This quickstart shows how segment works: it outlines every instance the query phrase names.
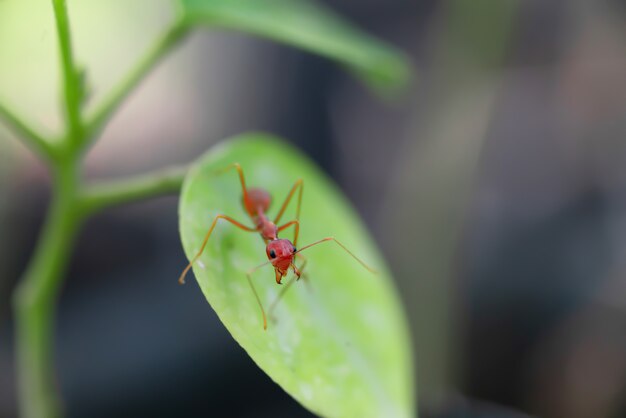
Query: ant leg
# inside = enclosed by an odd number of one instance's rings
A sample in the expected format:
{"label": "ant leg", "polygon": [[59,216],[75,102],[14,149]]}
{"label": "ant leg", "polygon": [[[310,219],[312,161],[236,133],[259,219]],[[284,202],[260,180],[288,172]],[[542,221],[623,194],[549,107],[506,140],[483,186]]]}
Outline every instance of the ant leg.
{"label": "ant leg", "polygon": [[343,244],[333,237],[327,237],[306,246],[297,251],[297,254],[304,250],[319,244],[330,241],[334,241],[336,243],[352,257],[358,262],[365,268],[369,271],[375,274],[378,272],[360,259],[354,254]]}
{"label": "ant leg", "polygon": [[311,286],[308,280],[308,274],[305,274],[304,271],[303,271],[308,261],[308,259],[303,255],[299,253],[296,253],[296,256],[301,258],[303,261],[299,269],[300,276],[298,277],[298,281],[301,277],[307,285],[307,286]]}
{"label": "ant leg", "polygon": [[216,171],[217,174],[221,174],[233,168],[235,168],[238,172],[242,188],[243,198],[244,202],[248,202],[248,194],[246,185],[243,171],[240,164],[238,163],[234,163],[222,169]]}
{"label": "ant leg", "polygon": [[298,220],[293,220],[279,227],[278,226],[277,232],[280,232],[293,225],[294,227],[294,234],[293,245],[297,247],[297,243],[299,234],[299,229],[300,225]]}
{"label": "ant leg", "polygon": [[[301,256],[304,260],[299,269],[295,268],[294,264],[294,272],[298,272],[295,277],[290,280],[285,287],[283,287],[278,295],[274,301],[270,306],[268,311],[268,315],[274,322],[276,319],[273,314],[276,307],[285,294],[294,283],[299,280],[302,275],[303,277],[303,272],[305,267],[307,263],[307,259]],[[302,278],[306,280],[305,276]]]}
{"label": "ant leg", "polygon": [[223,219],[228,221],[239,228],[246,231],[251,232],[256,232],[256,228],[250,228],[237,221],[230,217],[225,215],[217,215],[213,221],[204,239],[200,249],[196,255],[195,255],[181,274],[178,280],[180,284],[185,284],[185,277],[187,273],[192,266],[195,261],[201,256],[210,237],[219,219]]}
{"label": "ant leg", "polygon": [[278,295],[274,301],[270,306],[268,313],[269,317],[271,318],[273,322],[276,322],[276,319],[274,315],[274,311],[279,302],[285,294],[297,280],[297,277],[294,277],[288,282],[286,286],[283,287]]}
{"label": "ant leg", "polygon": [[262,267],[270,263],[269,261],[268,261],[250,270],[246,273],[247,280],[254,295],[258,305],[261,311],[263,322],[263,329],[266,330],[267,328],[267,322],[266,315],[259,296],[255,288],[251,279],[251,275],[257,270]]}
{"label": "ant leg", "polygon": [[287,196],[276,217],[273,223],[277,224],[280,220],[297,189],[299,189],[298,199],[295,218],[299,221],[302,198],[303,188],[303,180],[299,178],[294,185]]}

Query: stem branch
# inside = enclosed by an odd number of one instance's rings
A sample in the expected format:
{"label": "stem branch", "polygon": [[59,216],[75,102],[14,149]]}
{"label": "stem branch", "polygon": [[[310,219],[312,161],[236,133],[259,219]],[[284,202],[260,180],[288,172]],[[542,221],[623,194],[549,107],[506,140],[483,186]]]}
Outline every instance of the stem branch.
{"label": "stem branch", "polygon": [[65,0],[53,0],[53,6],[56,20],[56,24],[61,58],[61,63],[64,85],[65,103],[65,112],[68,130],[67,141],[75,146],[83,137],[83,127],[81,113],[81,108],[83,100],[83,88],[81,76],[75,65],[73,56],[68,15]]}
{"label": "stem branch", "polygon": [[91,136],[96,136],[106,123],[112,116],[126,98],[165,55],[182,39],[186,33],[185,28],[180,24],[174,23],[162,36],[158,38],[154,44],[137,63],[135,66],[110,93],[94,113],[87,125]]}
{"label": "stem branch", "polygon": [[56,153],[55,148],[42,136],[37,133],[10,110],[7,107],[0,103],[0,119],[3,119],[9,128],[28,146],[36,153],[45,159],[51,160]]}
{"label": "stem branch", "polygon": [[88,216],[103,209],[118,205],[159,195],[179,193],[184,177],[189,167],[175,167],[167,169],[153,172],[126,179],[101,183],[88,187],[82,194],[80,210],[82,216]]}

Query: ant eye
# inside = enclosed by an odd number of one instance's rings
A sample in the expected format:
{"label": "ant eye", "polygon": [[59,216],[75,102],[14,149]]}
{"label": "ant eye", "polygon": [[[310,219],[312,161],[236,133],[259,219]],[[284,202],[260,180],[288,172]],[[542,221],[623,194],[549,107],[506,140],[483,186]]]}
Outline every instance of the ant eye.
{"label": "ant eye", "polygon": [[275,250],[271,249],[269,254],[271,258],[276,258],[276,255]]}
{"label": "ant eye", "polygon": [[297,251],[297,249],[294,245],[293,249],[293,253],[296,253]]}

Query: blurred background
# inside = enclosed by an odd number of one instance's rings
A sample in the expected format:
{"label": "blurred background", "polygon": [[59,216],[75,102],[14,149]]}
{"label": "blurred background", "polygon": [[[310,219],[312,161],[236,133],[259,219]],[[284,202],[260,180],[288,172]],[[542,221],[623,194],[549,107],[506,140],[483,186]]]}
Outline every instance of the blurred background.
{"label": "blurred background", "polygon": [[[326,0],[330,7],[370,32],[405,50],[417,70],[414,82],[398,100],[383,102],[337,65],[299,51],[235,33],[200,30],[156,68],[119,111],[87,158],[84,172],[89,179],[112,178],[190,161],[225,137],[250,130],[265,130],[284,136],[309,155],[331,175],[355,205],[388,258],[409,315],[416,352],[420,417],[488,417],[609,418],[626,416],[626,60],[626,0],[419,0]],[[257,417],[311,416],[259,370],[223,327],[194,282],[180,288],[175,281],[186,261],[177,234],[177,198],[165,197],[108,211],[90,220],[80,235],[62,297],[56,333],[58,382],[70,417],[204,416]],[[32,252],[49,198],[48,172],[0,124],[0,417],[16,416],[10,295]],[[0,97],[44,132],[59,133],[57,44],[51,4],[40,0],[0,0]],[[169,0],[68,1],[77,58],[88,70],[94,104],[132,65],[175,14]]]}

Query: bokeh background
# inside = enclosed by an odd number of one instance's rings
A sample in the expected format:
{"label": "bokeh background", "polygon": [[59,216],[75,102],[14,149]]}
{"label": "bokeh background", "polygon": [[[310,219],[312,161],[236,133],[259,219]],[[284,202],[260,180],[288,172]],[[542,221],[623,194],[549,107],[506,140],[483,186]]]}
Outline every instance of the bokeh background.
{"label": "bokeh background", "polygon": [[[416,355],[420,417],[483,417],[614,418],[626,416],[626,59],[626,2],[622,0],[342,0],[326,4],[363,28],[406,51],[415,68],[416,78],[403,95],[392,101],[380,100],[337,65],[305,53],[234,33],[200,30],[156,68],[117,114],[87,158],[84,172],[91,179],[111,178],[190,161],[225,137],[250,130],[266,130],[286,137],[324,168],[352,200],[389,260],[409,316]],[[254,417],[294,417],[310,415],[256,367],[221,325],[194,282],[180,288],[175,281],[185,261],[177,233],[177,198],[165,197],[108,211],[89,221],[79,239],[61,301],[56,336],[58,382],[70,417],[205,416]],[[31,254],[50,197],[47,170],[0,125],[0,417],[16,416],[10,295]],[[44,131],[54,133],[61,127],[55,29],[50,1],[4,0],[0,2],[0,97]],[[120,78],[174,16],[172,4],[164,0],[98,1],[68,1],[77,57],[87,67],[94,104]]]}

